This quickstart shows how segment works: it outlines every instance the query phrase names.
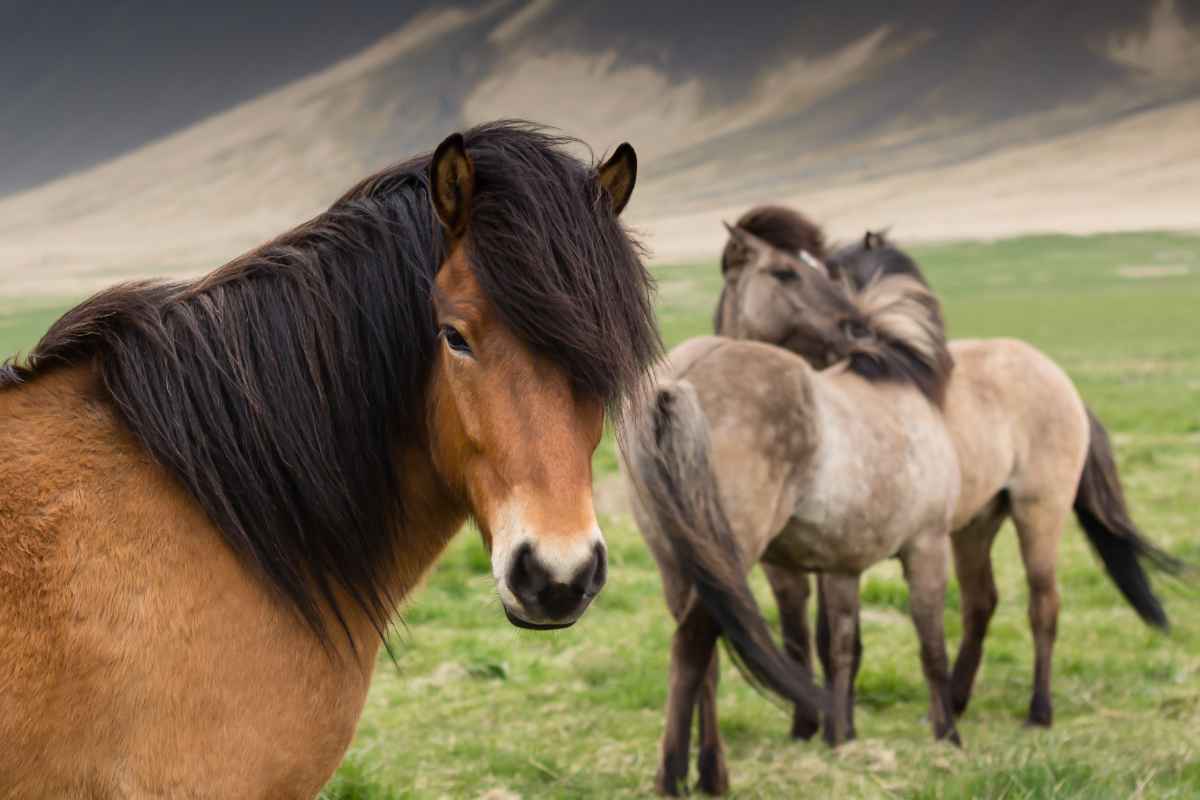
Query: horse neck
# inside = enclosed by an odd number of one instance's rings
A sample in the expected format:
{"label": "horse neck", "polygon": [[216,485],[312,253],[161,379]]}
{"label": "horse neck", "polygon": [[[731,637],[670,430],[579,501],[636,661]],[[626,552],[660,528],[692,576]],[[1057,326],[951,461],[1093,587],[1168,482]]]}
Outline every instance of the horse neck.
{"label": "horse neck", "polygon": [[467,521],[469,513],[465,503],[451,492],[438,474],[428,450],[423,447],[406,447],[399,454],[403,473],[402,501],[407,517],[403,530],[396,532],[402,539],[397,550],[397,561],[392,582],[393,596],[401,602],[418,583],[444,550],[454,535]]}

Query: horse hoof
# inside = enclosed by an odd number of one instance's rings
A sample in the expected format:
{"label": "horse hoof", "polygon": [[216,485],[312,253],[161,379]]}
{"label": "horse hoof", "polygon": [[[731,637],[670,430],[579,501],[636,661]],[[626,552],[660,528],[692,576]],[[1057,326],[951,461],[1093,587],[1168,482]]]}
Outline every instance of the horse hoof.
{"label": "horse hoof", "polygon": [[1052,706],[1047,702],[1038,702],[1036,699],[1031,705],[1028,717],[1026,723],[1027,727],[1051,728],[1053,716]]}
{"label": "horse hoof", "polygon": [[827,746],[834,749],[845,743],[846,739],[844,738],[839,740],[831,729],[827,728],[824,731],[824,740]]}
{"label": "horse hoof", "polygon": [[698,787],[703,794],[718,796],[726,794],[729,789],[729,780],[723,756],[720,752],[701,751],[699,758],[699,772]]}
{"label": "horse hoof", "polygon": [[791,738],[806,741],[811,739],[820,729],[819,722],[802,719],[795,719],[791,731]]}
{"label": "horse hoof", "polygon": [[664,774],[661,770],[656,777],[655,788],[657,795],[665,797],[682,797],[686,792],[686,779],[682,776]]}

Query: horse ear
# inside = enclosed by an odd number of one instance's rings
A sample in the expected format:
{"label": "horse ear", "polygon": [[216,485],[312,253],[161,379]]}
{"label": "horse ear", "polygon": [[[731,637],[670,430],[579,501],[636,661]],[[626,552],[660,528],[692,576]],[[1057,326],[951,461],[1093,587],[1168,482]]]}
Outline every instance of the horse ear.
{"label": "horse ear", "polygon": [[881,232],[869,231],[865,232],[863,245],[865,249],[869,250],[882,248],[885,244],[884,234]]}
{"label": "horse ear", "polygon": [[626,142],[617,147],[614,153],[598,170],[598,181],[611,200],[614,215],[619,215],[630,199],[636,180],[637,170],[637,160],[635,151],[630,144]]}
{"label": "horse ear", "polygon": [[465,232],[475,187],[473,163],[466,152],[464,140],[460,133],[452,133],[436,149],[430,164],[430,179],[432,200],[437,216],[451,238],[457,239]]}

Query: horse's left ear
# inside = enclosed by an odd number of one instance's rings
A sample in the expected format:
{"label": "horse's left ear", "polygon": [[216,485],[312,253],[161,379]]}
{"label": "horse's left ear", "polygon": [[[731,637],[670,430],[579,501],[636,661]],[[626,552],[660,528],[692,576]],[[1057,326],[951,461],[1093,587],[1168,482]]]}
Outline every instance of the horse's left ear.
{"label": "horse's left ear", "polygon": [[870,250],[875,249],[881,249],[885,244],[885,236],[884,232],[868,231],[864,234],[864,249]]}
{"label": "horse's left ear", "polygon": [[637,160],[635,152],[631,145],[626,142],[617,147],[613,155],[598,169],[598,181],[611,200],[614,215],[619,215],[626,205],[631,195],[636,181],[637,169]]}
{"label": "horse's left ear", "polygon": [[436,149],[430,164],[430,179],[432,200],[437,216],[452,239],[457,239],[465,232],[475,187],[473,164],[466,152],[464,140],[460,133],[454,133],[447,137]]}

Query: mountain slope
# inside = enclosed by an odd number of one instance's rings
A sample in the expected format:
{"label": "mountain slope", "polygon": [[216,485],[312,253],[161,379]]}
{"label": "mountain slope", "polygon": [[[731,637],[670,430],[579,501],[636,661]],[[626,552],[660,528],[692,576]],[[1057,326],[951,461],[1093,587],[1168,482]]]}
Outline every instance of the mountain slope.
{"label": "mountain slope", "polygon": [[890,223],[906,239],[1001,235],[1021,231],[1200,226],[1190,192],[1200,178],[1200,157],[1193,134],[1200,119],[1200,20],[1195,3],[1045,5],[1034,1],[1004,4],[914,3],[898,18],[889,3],[858,3],[850,13],[832,4],[715,8],[696,15],[691,4],[499,2],[475,6],[411,7],[402,26],[351,57],[107,161],[0,201],[0,292],[71,293],[124,276],[203,271],[314,214],[360,176],[437,143],[448,131],[487,119],[517,115],[560,126],[600,152],[630,139],[644,167],[628,214],[659,259],[711,255],[722,239],[719,221],[755,202],[785,199],[805,208],[843,235]]}

